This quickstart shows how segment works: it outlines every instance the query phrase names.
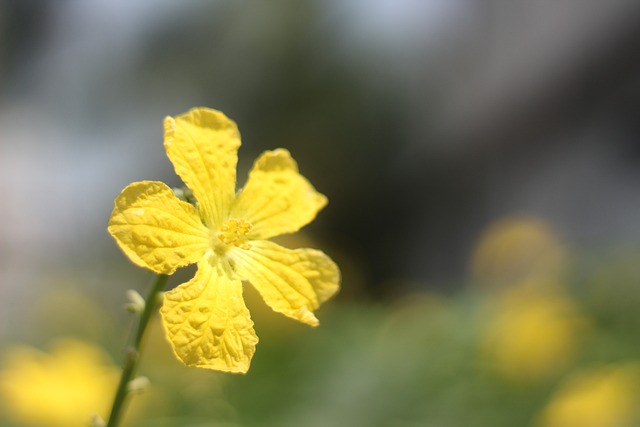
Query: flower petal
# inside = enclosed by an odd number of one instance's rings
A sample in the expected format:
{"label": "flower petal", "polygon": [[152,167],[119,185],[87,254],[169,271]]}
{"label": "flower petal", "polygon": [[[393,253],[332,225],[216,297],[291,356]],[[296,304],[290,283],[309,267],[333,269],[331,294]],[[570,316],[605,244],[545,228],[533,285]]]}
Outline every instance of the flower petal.
{"label": "flower petal", "polygon": [[255,162],[249,176],[248,182],[239,195],[230,216],[247,220],[253,225],[252,236],[257,239],[265,239],[282,234],[295,232],[313,220],[320,209],[326,205],[327,201],[326,197],[316,191],[309,181],[299,174],[297,164],[291,157],[289,152],[283,148],[263,153]]}
{"label": "flower petal", "polygon": [[340,273],[335,263],[321,251],[310,249],[290,250],[268,241],[251,241],[251,249],[247,250],[235,248],[231,251],[230,255],[235,262],[235,267],[237,274],[250,281],[262,296],[265,301],[273,310],[312,326],[316,326],[318,321],[313,312],[322,303],[328,299],[339,290]]}
{"label": "flower petal", "polygon": [[243,301],[242,284],[239,279],[232,279],[217,266],[213,265],[206,259],[198,264],[198,271],[193,279],[164,294],[164,302],[160,311],[168,338],[177,357],[188,366],[205,368],[229,372],[242,373],[247,372],[258,341],[249,312]]}
{"label": "flower petal", "polygon": [[235,188],[237,157],[237,151],[240,145],[240,136],[236,124],[221,112],[205,108],[196,108],[175,118],[166,117],[164,123],[164,145],[168,156],[174,166],[176,172],[193,193],[199,204],[199,209],[207,225],[211,228],[221,224],[228,214],[235,195]]}
{"label": "flower petal", "polygon": [[209,247],[209,232],[202,222],[196,209],[190,204],[179,200],[170,188],[161,182],[143,181],[128,185],[115,200],[115,206],[109,221],[108,231],[132,262],[160,274],[172,274],[178,268],[198,261]]}

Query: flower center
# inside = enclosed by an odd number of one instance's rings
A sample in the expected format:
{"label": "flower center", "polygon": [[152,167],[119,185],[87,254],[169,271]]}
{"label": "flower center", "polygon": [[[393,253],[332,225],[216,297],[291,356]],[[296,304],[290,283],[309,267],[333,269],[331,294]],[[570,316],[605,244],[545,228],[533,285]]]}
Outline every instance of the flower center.
{"label": "flower center", "polygon": [[233,245],[245,250],[251,248],[251,246],[247,241],[247,236],[252,228],[252,224],[242,219],[236,219],[232,218],[224,222],[216,236],[223,244],[230,246]]}

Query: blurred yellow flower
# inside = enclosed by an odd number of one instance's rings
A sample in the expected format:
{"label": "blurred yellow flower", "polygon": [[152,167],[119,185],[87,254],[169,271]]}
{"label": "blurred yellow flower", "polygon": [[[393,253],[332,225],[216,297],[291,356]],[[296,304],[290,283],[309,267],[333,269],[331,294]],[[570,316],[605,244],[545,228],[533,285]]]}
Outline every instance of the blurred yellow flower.
{"label": "blurred yellow flower", "polygon": [[533,290],[526,288],[517,288],[498,298],[497,303],[492,309],[491,318],[483,339],[483,350],[488,359],[495,364],[497,369],[516,382],[533,382],[546,379],[568,365],[573,360],[587,322],[581,315],[573,302],[557,292]]}
{"label": "blurred yellow flower", "polygon": [[471,264],[472,276],[479,283],[492,287],[504,287],[530,281],[540,282],[558,279],[565,265],[566,257],[565,250],[548,225],[541,220],[532,217],[520,216],[515,216],[502,219],[492,224],[484,233],[479,240],[472,256]]}
{"label": "blurred yellow flower", "polygon": [[638,405],[640,378],[640,364],[634,363],[623,365],[598,368],[569,379],[555,394],[550,402],[543,410],[538,420],[537,427],[624,427],[637,426],[640,421],[638,417]]}
{"label": "blurred yellow flower", "polygon": [[340,271],[330,258],[320,251],[309,249],[290,250],[266,240],[277,235],[294,232],[313,220],[328,201],[298,171],[297,164],[285,149],[264,152],[254,164],[245,187],[236,195],[236,167],[240,136],[235,123],[219,111],[198,107],[175,118],[167,117],[164,123],[166,152],[176,171],[196,198],[196,206],[180,200],[168,186],[161,182],[144,181],[129,184],[116,199],[108,229],[126,255],[136,264],[160,274],[173,274],[177,268],[197,262],[198,268],[193,279],[165,293],[161,314],[168,338],[177,357],[187,365],[231,372],[247,372],[258,341],[249,312],[243,301],[242,281],[249,281],[272,309],[296,320],[315,326],[319,323],[313,311],[338,291]]}
{"label": "blurred yellow flower", "polygon": [[40,427],[86,427],[94,415],[105,417],[108,412],[119,377],[119,369],[111,364],[108,357],[98,348],[88,343],[69,339],[56,341],[49,354],[27,346],[20,346],[9,349],[6,353],[4,366],[0,376],[0,390],[3,405],[14,419],[22,424]]}

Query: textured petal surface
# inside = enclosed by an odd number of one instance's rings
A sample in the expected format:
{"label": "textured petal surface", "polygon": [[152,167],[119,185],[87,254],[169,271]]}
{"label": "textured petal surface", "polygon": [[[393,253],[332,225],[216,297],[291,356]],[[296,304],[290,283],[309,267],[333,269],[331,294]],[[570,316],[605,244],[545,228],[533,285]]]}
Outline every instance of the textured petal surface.
{"label": "textured petal surface", "polygon": [[321,251],[310,249],[290,250],[268,241],[251,241],[251,249],[247,250],[235,248],[232,252],[231,256],[235,263],[236,272],[243,278],[249,280],[262,296],[265,301],[273,310],[312,326],[316,326],[318,321],[313,312],[322,303],[328,299],[339,290],[340,273],[335,263]]}
{"label": "textured petal surface", "polygon": [[239,373],[247,372],[258,341],[249,312],[244,304],[241,281],[230,276],[205,260],[199,263],[197,273],[192,280],[164,294],[164,300],[161,313],[167,336],[177,357],[189,366]]}
{"label": "textured petal surface", "polygon": [[237,151],[240,145],[240,136],[236,124],[219,111],[205,108],[196,108],[175,118],[167,117],[164,122],[164,143],[167,154],[174,166],[176,172],[193,193],[198,202],[201,214],[210,228],[220,225],[227,215],[234,200],[237,158]]}
{"label": "textured petal surface", "polygon": [[284,149],[264,152],[255,162],[249,176],[248,182],[239,195],[233,208],[231,216],[249,221],[253,225],[252,236],[257,239],[266,239],[277,235],[294,232],[313,220],[320,209],[326,205],[327,201],[326,197],[316,191],[309,181],[299,174],[296,162],[292,159],[288,151]]}
{"label": "textured petal surface", "polygon": [[198,261],[209,247],[209,230],[204,226],[196,209],[190,204],[179,200],[170,188],[161,182],[143,181],[128,185],[115,200],[115,206],[109,222],[108,231],[132,262],[160,274],[172,274],[178,268]]}

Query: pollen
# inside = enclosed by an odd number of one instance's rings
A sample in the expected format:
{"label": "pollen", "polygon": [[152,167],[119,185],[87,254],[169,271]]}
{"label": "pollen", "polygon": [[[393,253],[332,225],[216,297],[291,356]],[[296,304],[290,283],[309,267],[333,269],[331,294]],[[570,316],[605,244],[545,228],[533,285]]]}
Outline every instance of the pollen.
{"label": "pollen", "polygon": [[242,219],[237,219],[233,218],[224,222],[216,236],[220,241],[226,245],[231,246],[233,245],[246,250],[251,248],[251,246],[247,241],[247,237],[252,229],[252,224]]}

